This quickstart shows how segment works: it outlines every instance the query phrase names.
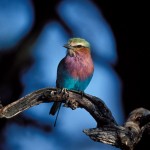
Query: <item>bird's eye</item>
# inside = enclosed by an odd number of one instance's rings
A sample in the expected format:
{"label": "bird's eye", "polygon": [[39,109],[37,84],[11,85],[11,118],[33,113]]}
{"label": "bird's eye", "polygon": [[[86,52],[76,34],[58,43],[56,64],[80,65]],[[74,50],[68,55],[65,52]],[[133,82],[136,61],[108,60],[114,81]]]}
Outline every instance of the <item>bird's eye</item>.
{"label": "bird's eye", "polygon": [[82,47],[82,45],[78,45],[75,47],[80,48]]}

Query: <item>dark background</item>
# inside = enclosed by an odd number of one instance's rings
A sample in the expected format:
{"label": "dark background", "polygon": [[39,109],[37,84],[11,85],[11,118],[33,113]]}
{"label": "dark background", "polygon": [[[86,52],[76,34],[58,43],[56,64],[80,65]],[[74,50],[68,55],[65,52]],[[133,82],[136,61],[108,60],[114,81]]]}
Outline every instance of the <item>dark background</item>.
{"label": "dark background", "polygon": [[[123,98],[123,102],[125,110],[125,115],[127,116],[134,109],[139,107],[143,107],[150,110],[149,93],[149,66],[148,59],[150,55],[148,51],[149,48],[148,43],[149,24],[148,20],[149,16],[148,9],[146,3],[130,2],[119,2],[115,3],[111,2],[110,3],[106,2],[98,2],[97,0],[97,4],[102,10],[104,15],[111,26],[115,35],[117,43],[117,47],[119,59],[117,66],[115,67],[122,80],[124,84],[122,96]],[[137,147],[136,149],[148,149],[149,145],[149,136],[145,135],[145,136]]]}
{"label": "dark background", "polygon": [[110,24],[112,28],[116,38],[117,43],[117,47],[119,58],[118,65],[117,63],[116,69],[124,83],[123,92],[123,101],[125,109],[126,115],[127,115],[134,109],[139,107],[143,107],[149,109],[150,107],[149,103],[147,98],[148,98],[147,92],[148,80],[147,76],[148,74],[148,66],[147,57],[145,56],[149,56],[148,52],[147,41],[148,37],[147,36],[149,30],[148,23],[149,14],[147,9],[146,4],[141,3],[121,2],[113,3],[115,2],[101,2],[95,1],[102,11],[107,20]]}
{"label": "dark background", "polygon": [[[107,22],[108,22],[114,34],[117,46],[118,59],[117,64],[113,66],[120,77],[123,84],[122,91],[122,98],[125,115],[125,119],[131,111],[136,108],[141,107],[145,108],[150,109],[149,100],[149,85],[148,83],[149,79],[148,75],[149,69],[149,63],[148,65],[149,56],[148,41],[149,37],[148,30],[149,32],[149,27],[148,23],[149,17],[147,6],[144,2],[140,3],[123,2],[103,1],[93,0],[92,2],[100,9]],[[14,100],[18,99],[23,91],[23,86],[20,81],[20,74],[26,71],[33,62],[33,58],[32,60],[26,52],[22,60],[21,54],[25,48],[31,45],[35,42],[43,27],[50,19],[55,19],[62,23],[64,27],[69,34],[73,34],[71,30],[59,16],[56,12],[55,8],[59,4],[60,0],[42,0],[44,1],[31,0],[34,7],[35,15],[35,22],[30,32],[20,41],[18,45],[12,48],[14,50],[6,51],[0,51],[0,95],[2,103],[5,105],[9,103]],[[7,149],[4,144],[6,139],[4,138],[6,125],[8,127],[10,122],[16,122],[24,126],[29,125],[38,127],[47,132],[49,132],[52,130],[50,126],[46,126],[36,122],[30,119],[25,116],[21,115],[22,120],[17,117],[10,120],[2,119],[0,121],[0,128],[1,132],[0,141],[0,150],[4,150]],[[145,136],[145,139],[138,145],[137,149],[145,149],[146,146],[148,146],[148,139],[150,138]],[[20,60],[18,64],[14,63],[16,59]]]}

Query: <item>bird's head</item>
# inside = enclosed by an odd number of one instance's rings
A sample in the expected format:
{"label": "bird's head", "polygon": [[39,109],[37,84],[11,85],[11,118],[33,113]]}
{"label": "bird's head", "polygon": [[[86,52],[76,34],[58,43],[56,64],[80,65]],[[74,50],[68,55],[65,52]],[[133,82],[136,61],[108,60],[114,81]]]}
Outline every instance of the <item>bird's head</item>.
{"label": "bird's head", "polygon": [[85,39],[79,38],[73,38],[69,39],[67,44],[64,45],[65,48],[67,48],[67,54],[72,57],[75,56],[76,56],[77,52],[84,51],[85,50],[89,52],[90,52],[90,46],[89,41],[88,43]]}

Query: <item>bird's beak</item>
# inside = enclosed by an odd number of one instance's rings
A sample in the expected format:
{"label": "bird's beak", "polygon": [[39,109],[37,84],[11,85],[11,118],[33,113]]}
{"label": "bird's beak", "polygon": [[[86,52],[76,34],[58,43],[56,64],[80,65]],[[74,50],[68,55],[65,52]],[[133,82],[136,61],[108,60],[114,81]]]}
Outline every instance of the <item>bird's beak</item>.
{"label": "bird's beak", "polygon": [[69,49],[73,46],[71,46],[67,44],[66,44],[62,47],[64,47],[68,49]]}
{"label": "bird's beak", "polygon": [[63,47],[67,48],[67,54],[72,57],[76,55],[75,54],[73,46],[69,45],[70,44],[65,44]]}

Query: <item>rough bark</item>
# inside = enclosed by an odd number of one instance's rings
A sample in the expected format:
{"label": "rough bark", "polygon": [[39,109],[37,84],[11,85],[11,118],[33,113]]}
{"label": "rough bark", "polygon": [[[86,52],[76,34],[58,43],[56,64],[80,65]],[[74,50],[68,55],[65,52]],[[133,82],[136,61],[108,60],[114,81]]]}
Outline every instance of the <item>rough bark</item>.
{"label": "rough bark", "polygon": [[93,140],[99,142],[101,142],[115,146],[122,149],[123,150],[133,150],[134,148],[138,143],[141,139],[143,135],[143,133],[150,134],[150,111],[146,109],[142,108],[138,108],[132,111],[123,126],[118,125],[113,116],[112,115],[111,111],[110,111],[102,100],[94,96],[87,94],[69,90],[63,90],[55,88],[43,88],[45,89],[40,89],[29,94],[12,103],[5,106],[0,105],[0,118],[11,118],[15,116],[23,111],[41,103],[47,103],[57,101],[59,101],[63,102],[65,107],[70,107],[71,109],[75,109],[79,107],[84,109],[89,112],[92,117],[96,120],[97,124],[96,128],[82,130],[87,135]]}

